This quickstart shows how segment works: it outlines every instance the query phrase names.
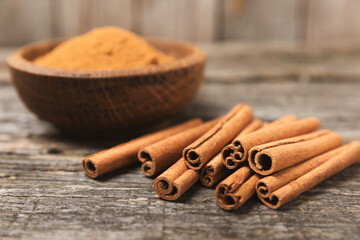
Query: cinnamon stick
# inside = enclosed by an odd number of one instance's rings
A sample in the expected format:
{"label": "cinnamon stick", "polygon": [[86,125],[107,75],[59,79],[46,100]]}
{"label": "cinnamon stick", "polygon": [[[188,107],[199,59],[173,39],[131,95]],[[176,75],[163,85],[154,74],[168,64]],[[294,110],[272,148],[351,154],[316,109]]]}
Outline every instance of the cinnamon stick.
{"label": "cinnamon stick", "polygon": [[141,149],[138,154],[138,158],[142,163],[141,169],[144,175],[148,177],[152,177],[173,164],[181,157],[183,149],[187,146],[193,142],[216,124],[220,119],[216,119],[196,126],[183,131],[154,143]]}
{"label": "cinnamon stick", "polygon": [[137,156],[138,151],[142,148],[153,143],[170,136],[183,131],[187,129],[201,124],[203,120],[196,118],[180,124],[175,126],[146,135],[116,146],[112,148],[87,156],[82,159],[82,165],[85,172],[89,177],[94,178],[122,167],[129,165],[138,161]]}
{"label": "cinnamon stick", "polygon": [[220,183],[216,188],[215,193],[217,201],[220,207],[226,210],[233,210],[238,208],[246,202],[255,192],[255,188],[257,181],[261,178],[257,174],[253,174],[250,168],[246,167],[241,167],[232,174],[227,178]]}
{"label": "cinnamon stick", "polygon": [[293,166],[285,169],[263,178],[257,182],[256,189],[257,195],[262,198],[268,198],[271,193],[292,181],[295,180],[310,171],[323,163],[329,159],[337,155],[346,149],[348,145],[344,145],[335,149],[322,154]]}
{"label": "cinnamon stick", "polygon": [[[236,169],[244,162],[243,157],[242,159],[243,154],[240,149],[241,145],[238,139],[242,136],[246,134],[240,134],[236,136],[234,140],[232,142],[222,149],[222,161],[225,167],[229,169]],[[297,120],[296,116],[292,115],[286,115],[276,120],[269,123],[265,123],[261,125],[256,125],[260,123],[254,123],[254,124],[257,129],[254,130],[262,129],[268,127],[278,126],[283,124],[285,123],[294,122]]]}
{"label": "cinnamon stick", "polygon": [[220,152],[204,166],[201,171],[200,176],[200,181],[204,187],[211,187],[213,186],[225,177],[229,175],[232,171],[224,166],[222,162],[221,156]]}
{"label": "cinnamon stick", "polygon": [[[340,148],[339,148],[303,163],[281,171],[271,176],[266,177],[257,184],[257,192],[260,199],[268,208],[276,209],[282,206],[288,202],[294,199],[302,193],[312,188],[318,184],[360,160],[360,141],[354,141]],[[283,177],[293,173],[298,175],[293,178],[288,178],[284,182]],[[314,164],[315,167],[310,170],[307,168],[305,163]],[[268,193],[261,193],[265,188],[269,186],[269,183],[274,186],[271,188],[267,188]]]}
{"label": "cinnamon stick", "polygon": [[[248,157],[248,152],[252,147],[271,142],[292,137],[311,132],[319,128],[320,126],[320,121],[315,118],[307,118],[301,120],[293,121],[281,124],[275,124],[272,126],[265,127],[256,131],[240,137],[234,140],[237,146],[238,156],[234,158],[239,164],[246,161]],[[223,150],[222,153],[222,158],[224,163],[228,168],[232,168],[233,165],[227,164],[228,153]]]}
{"label": "cinnamon stick", "polygon": [[341,145],[342,144],[342,140],[341,136],[328,130],[319,130],[319,131],[295,137],[260,145],[252,148],[249,153],[249,165],[254,172],[263,175],[268,175],[296,164],[315,156],[333,149]]}
{"label": "cinnamon stick", "polygon": [[199,172],[191,169],[187,169],[184,158],[182,158],[179,160],[164,172],[154,180],[153,186],[156,193],[159,197],[163,199],[172,201],[178,199],[182,195],[192,186],[198,181],[199,177]]}
{"label": "cinnamon stick", "polygon": [[[212,187],[227,176],[232,172],[231,170],[226,168],[223,163],[222,160],[221,154],[219,153],[204,166],[201,171],[200,176],[200,180],[202,184],[206,187]],[[237,136],[241,136],[257,130],[258,129],[263,125],[262,121],[258,119],[255,119],[252,121],[243,129],[241,131]]]}
{"label": "cinnamon stick", "polygon": [[202,136],[193,143],[184,149],[183,155],[186,161],[186,165],[191,169],[195,170],[199,170],[214,156],[227,144],[236,136],[238,132],[242,129],[251,121],[253,117],[253,113],[252,109],[248,106],[243,104],[238,104],[224,117],[212,128]]}

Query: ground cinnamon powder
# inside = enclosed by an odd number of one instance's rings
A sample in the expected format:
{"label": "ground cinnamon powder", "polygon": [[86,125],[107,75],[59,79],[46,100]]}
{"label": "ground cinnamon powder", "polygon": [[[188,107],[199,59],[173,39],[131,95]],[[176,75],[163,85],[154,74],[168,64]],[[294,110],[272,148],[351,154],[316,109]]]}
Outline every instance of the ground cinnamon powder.
{"label": "ground cinnamon powder", "polygon": [[142,38],[128,31],[115,27],[104,27],[97,28],[87,33],[70,39],[60,44],[50,52],[34,60],[36,64],[48,67],[78,70],[100,70],[123,69],[128,69],[144,67],[152,65],[158,65],[170,63],[176,60],[171,56],[163,53],[157,50]]}

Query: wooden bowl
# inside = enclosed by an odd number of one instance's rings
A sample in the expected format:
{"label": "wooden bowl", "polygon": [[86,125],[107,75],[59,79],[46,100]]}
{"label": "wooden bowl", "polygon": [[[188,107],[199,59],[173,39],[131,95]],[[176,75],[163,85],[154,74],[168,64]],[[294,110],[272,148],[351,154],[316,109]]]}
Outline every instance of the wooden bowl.
{"label": "wooden bowl", "polygon": [[35,58],[48,52],[61,42],[61,40],[52,40],[28,45],[21,48],[9,56],[7,61],[11,74],[13,83],[19,95],[29,110],[33,112],[41,119],[50,122],[63,131],[79,136],[103,133],[126,132],[141,128],[148,128],[157,124],[179,112],[187,106],[196,94],[202,81],[206,56],[203,51],[190,44],[158,39],[148,38],[148,42],[160,51],[173,55],[177,60],[171,64],[124,70],[70,70],[50,68],[37,65],[31,61]]}

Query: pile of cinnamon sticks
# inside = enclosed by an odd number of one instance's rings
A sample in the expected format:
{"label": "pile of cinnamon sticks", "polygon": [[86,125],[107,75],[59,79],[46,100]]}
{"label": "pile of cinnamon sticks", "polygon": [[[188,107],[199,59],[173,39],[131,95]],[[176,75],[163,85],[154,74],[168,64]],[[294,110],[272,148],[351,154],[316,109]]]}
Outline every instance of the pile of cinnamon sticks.
{"label": "pile of cinnamon sticks", "polygon": [[227,114],[220,118],[205,122],[199,119],[194,119],[158,132],[152,133],[103,151],[83,158],[83,168],[88,176],[94,178],[130,164],[140,161],[142,171],[146,177],[156,177],[153,184],[155,192],[160,198],[168,200],[176,200],[199,180],[206,187],[216,187],[215,194],[219,206],[226,210],[237,209],[256,193],[260,200],[268,207],[276,209],[338,172],[360,160],[360,141],[352,141],[344,146],[341,136],[329,130],[319,130],[321,124],[319,120],[315,118],[298,119],[294,116],[289,115],[269,123],[265,123],[258,119],[254,119],[252,109],[244,104],[238,104]]}

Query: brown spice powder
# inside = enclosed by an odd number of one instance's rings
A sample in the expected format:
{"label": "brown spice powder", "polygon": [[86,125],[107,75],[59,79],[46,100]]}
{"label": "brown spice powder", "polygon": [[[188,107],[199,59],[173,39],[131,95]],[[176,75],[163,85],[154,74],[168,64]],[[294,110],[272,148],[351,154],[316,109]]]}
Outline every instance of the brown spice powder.
{"label": "brown spice powder", "polygon": [[60,44],[50,52],[34,60],[36,64],[48,67],[65,69],[80,70],[101,70],[128,69],[139,68],[154,65],[159,65],[171,63],[175,60],[172,56],[164,54],[153,47],[144,39],[128,31],[115,27],[101,27],[79,36],[70,39]]}

